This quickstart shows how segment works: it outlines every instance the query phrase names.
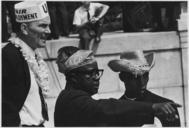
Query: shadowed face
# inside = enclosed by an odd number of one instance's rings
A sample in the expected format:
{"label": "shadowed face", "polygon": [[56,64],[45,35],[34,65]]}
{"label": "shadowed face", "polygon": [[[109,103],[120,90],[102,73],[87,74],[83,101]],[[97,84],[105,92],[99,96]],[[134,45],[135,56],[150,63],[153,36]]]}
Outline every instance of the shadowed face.
{"label": "shadowed face", "polygon": [[90,1],[83,1],[82,3],[84,8],[88,9],[90,5]]}
{"label": "shadowed face", "polygon": [[145,73],[141,76],[138,75],[136,76],[130,73],[125,72],[121,72],[120,74],[120,78],[125,84],[126,90],[128,90],[131,92],[128,92],[136,96],[139,95],[144,92],[145,88],[146,90],[147,83],[149,79],[149,73],[147,72]]}
{"label": "shadowed face", "polygon": [[29,45],[32,49],[41,48],[39,47],[44,47],[46,43],[46,40],[49,33],[50,35],[49,23],[50,25],[50,17],[46,17],[46,18],[36,21],[30,22],[31,23],[26,23],[26,27],[25,29],[27,33],[26,38],[27,36],[27,40],[29,40],[28,46]]}
{"label": "shadowed face", "polygon": [[89,64],[82,67],[80,67],[76,69],[73,71],[71,72],[73,72],[78,76],[77,79],[79,85],[81,89],[87,92],[92,95],[98,92],[99,84],[100,77],[102,76],[103,70],[99,70],[97,64],[97,62],[96,62]]}

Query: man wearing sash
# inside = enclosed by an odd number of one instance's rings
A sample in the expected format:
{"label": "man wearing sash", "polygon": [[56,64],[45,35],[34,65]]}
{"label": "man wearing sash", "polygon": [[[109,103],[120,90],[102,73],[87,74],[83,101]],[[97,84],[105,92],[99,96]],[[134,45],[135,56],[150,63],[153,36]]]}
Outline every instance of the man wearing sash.
{"label": "man wearing sash", "polygon": [[20,32],[18,33],[18,37],[14,37],[9,39],[9,43],[2,49],[2,126],[16,126],[14,127],[22,126],[38,126],[43,127],[46,120],[48,120],[47,106],[45,102],[44,96],[47,96],[49,92],[49,85],[48,87],[49,79],[47,66],[42,58],[41,54],[35,49],[39,48],[44,47],[46,42],[47,36],[50,32],[49,27],[50,19],[46,2],[42,1],[26,1],[15,4],[15,10],[16,20],[20,25]]}

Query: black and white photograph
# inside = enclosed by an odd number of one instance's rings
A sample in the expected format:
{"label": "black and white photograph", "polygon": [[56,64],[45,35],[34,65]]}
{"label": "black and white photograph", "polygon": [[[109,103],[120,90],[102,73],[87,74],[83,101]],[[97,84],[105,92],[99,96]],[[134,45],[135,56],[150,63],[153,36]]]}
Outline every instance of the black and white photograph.
{"label": "black and white photograph", "polygon": [[129,0],[117,1],[106,0],[102,1],[76,1],[60,0],[56,1],[50,0],[45,1],[43,0],[0,0],[1,16],[1,110],[1,127],[45,127],[49,128],[58,127],[164,127],[189,127],[188,110],[188,22],[188,0],[178,1],[127,1]]}

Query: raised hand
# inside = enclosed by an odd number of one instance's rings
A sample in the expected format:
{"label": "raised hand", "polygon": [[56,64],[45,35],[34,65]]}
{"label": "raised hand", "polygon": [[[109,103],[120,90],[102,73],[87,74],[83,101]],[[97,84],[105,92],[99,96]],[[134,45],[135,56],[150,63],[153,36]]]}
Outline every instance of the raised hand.
{"label": "raised hand", "polygon": [[100,19],[96,17],[92,17],[90,20],[90,22],[94,24],[95,23]]}
{"label": "raised hand", "polygon": [[156,116],[158,117],[159,115],[164,116],[165,116],[165,118],[169,121],[173,121],[179,118],[177,114],[176,115],[176,111],[175,108],[177,107],[181,107],[181,105],[173,102],[166,102],[164,103],[156,103],[152,105],[152,107],[155,113],[155,117]]}

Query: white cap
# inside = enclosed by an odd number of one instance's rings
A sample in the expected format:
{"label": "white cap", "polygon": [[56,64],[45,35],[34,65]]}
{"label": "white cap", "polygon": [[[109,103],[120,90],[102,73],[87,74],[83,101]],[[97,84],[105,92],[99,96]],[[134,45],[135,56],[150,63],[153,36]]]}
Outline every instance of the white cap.
{"label": "white cap", "polygon": [[14,7],[15,9],[16,21],[21,23],[24,22],[29,22],[33,21],[40,20],[48,16],[49,16],[48,9],[47,5],[45,1],[24,1],[22,2],[21,2],[17,4],[16,3]]}

